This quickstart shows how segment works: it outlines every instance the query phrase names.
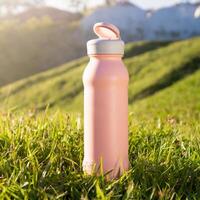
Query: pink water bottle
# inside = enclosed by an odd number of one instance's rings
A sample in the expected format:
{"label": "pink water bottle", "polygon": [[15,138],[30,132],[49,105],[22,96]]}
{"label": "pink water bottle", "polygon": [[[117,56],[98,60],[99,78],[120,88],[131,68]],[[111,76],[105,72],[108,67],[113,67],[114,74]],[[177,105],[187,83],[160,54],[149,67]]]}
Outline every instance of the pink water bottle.
{"label": "pink water bottle", "polygon": [[101,172],[105,173],[109,172],[109,177],[115,177],[121,174],[128,169],[129,162],[128,159],[128,82],[129,78],[127,70],[122,61],[122,57],[124,53],[124,43],[120,38],[120,33],[117,27],[111,24],[105,23],[98,23],[94,25],[94,31],[98,37],[100,38],[88,41],[87,46],[87,52],[90,58],[89,63],[85,69],[83,76],[84,92],[84,153],[83,168],[86,173],[91,174],[95,172],[98,174]]}

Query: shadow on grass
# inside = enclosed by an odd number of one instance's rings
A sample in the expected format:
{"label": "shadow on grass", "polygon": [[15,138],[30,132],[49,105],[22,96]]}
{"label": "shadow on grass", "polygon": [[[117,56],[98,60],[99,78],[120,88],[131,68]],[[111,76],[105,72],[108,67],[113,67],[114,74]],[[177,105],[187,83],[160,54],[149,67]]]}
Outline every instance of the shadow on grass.
{"label": "shadow on grass", "polygon": [[45,109],[47,108],[51,108],[55,106],[58,102],[62,102],[63,100],[63,102],[68,100],[73,101],[73,97],[74,98],[78,95],[83,91],[83,85],[81,84],[76,84],[78,85],[74,87],[73,90],[70,91],[66,93],[61,96],[58,96],[60,97],[53,100],[48,102],[48,103],[46,102],[41,104],[36,107],[36,110],[41,111],[47,110]]}
{"label": "shadow on grass", "polygon": [[177,194],[182,197],[180,199],[185,199],[195,197],[200,197],[200,180],[199,182],[200,172],[198,162],[193,162],[188,159],[185,163],[183,158],[181,163],[177,162],[174,159],[171,165],[169,164],[165,165],[164,163],[158,162],[158,163],[148,160],[137,159],[137,162],[133,163],[132,169],[131,178],[136,185],[141,189],[143,199],[149,199],[150,196],[152,196],[152,199],[162,199],[162,197],[169,198],[175,195],[174,198],[175,198]]}
{"label": "shadow on grass", "polygon": [[179,197],[178,199],[193,199],[193,197],[200,197],[200,182],[199,180],[200,176],[199,159],[199,155],[193,159],[196,154],[199,150],[199,140],[194,140],[182,138],[177,132],[172,129],[168,131],[162,129],[158,129],[153,131],[140,129],[138,133],[133,130],[130,131],[129,138],[129,158],[131,169],[130,174],[130,178],[140,191],[142,195],[142,199],[151,199],[149,198],[151,195],[152,199],[175,199]]}
{"label": "shadow on grass", "polygon": [[[129,152],[131,167],[131,171],[128,177],[115,182],[115,183],[107,181],[104,178],[92,176],[84,176],[84,175],[81,169],[77,164],[75,168],[72,167],[72,163],[67,160],[61,164],[61,168],[64,169],[61,174],[54,174],[41,182],[41,187],[46,189],[49,184],[55,189],[49,188],[46,192],[52,194],[56,191],[64,194],[64,199],[80,199],[83,192],[90,199],[95,199],[98,195],[96,189],[96,184],[98,181],[101,185],[101,190],[104,191],[104,196],[108,195],[111,190],[114,200],[114,196],[124,197],[123,199],[155,199],[153,200],[162,199],[193,199],[200,196],[200,183],[199,179],[200,175],[199,161],[191,159],[189,153],[181,147],[180,142],[181,141],[175,140],[171,147],[173,150],[170,155],[169,160],[167,154],[169,146],[165,143],[167,148],[159,152],[154,152],[154,148],[155,144],[159,148],[163,140],[166,140],[162,137],[169,137],[171,136],[160,135],[156,144],[156,135],[153,136],[148,136],[149,140],[144,142],[144,146],[140,150],[142,136],[137,136],[140,138],[135,138],[135,143],[130,145],[136,148],[134,152]],[[189,145],[189,141],[185,141],[186,148],[190,149]],[[151,148],[149,149],[143,148],[150,144]],[[153,154],[158,153],[162,158],[162,159]],[[191,155],[196,153],[192,151],[190,151]],[[142,154],[138,153],[143,150]],[[105,189],[109,186],[109,190]]]}
{"label": "shadow on grass", "polygon": [[165,47],[172,43],[172,41],[151,41],[153,42],[148,42],[138,45],[137,44],[132,46],[128,46],[126,49],[125,55],[124,57],[125,59],[127,58],[131,58],[129,57],[135,56],[151,51],[158,49],[162,47]]}
{"label": "shadow on grass", "polygon": [[140,100],[147,97],[152,95],[159,91],[168,87],[181,80],[192,74],[198,70],[200,70],[200,57],[195,57],[180,68],[172,71],[164,76],[156,83],[152,85],[151,85],[133,96],[134,97],[129,98],[129,103],[133,103],[135,101]]}
{"label": "shadow on grass", "polygon": [[[47,74],[44,73],[46,72],[40,72],[40,74],[38,75],[34,75],[33,78],[31,77],[26,80],[20,84],[10,91],[9,96],[14,95],[21,91],[22,90],[32,86],[32,85],[40,83],[43,81],[45,81],[53,78],[57,76],[64,75],[62,74],[67,73],[71,70],[72,70],[77,67],[80,67],[82,64],[87,62],[87,58],[85,57],[83,58],[77,59],[77,61],[71,61],[68,67],[66,69],[66,67],[62,69],[58,70],[53,73]],[[51,70],[55,70],[55,68],[53,69],[49,69]],[[4,98],[3,96],[1,97],[0,95],[0,98]],[[35,77],[36,76],[38,77]]]}

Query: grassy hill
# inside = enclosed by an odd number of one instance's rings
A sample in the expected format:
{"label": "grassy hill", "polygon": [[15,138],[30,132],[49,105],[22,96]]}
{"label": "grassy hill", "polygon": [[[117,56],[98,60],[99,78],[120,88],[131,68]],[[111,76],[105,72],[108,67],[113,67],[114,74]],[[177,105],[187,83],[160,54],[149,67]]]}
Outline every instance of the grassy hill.
{"label": "grassy hill", "polygon": [[[195,118],[199,118],[198,114],[199,110],[200,95],[198,91],[199,87],[200,52],[199,43],[200,45],[200,38],[194,38],[189,40],[174,42],[153,42],[149,43],[141,42],[127,45],[125,57],[124,61],[128,69],[130,77],[129,90],[129,99],[130,111],[132,110],[138,114],[147,115],[154,110],[160,116],[174,115],[178,118],[187,118],[191,115]],[[28,78],[2,88],[0,92],[1,109],[21,110],[28,109],[44,110],[47,106],[50,108],[59,108],[66,111],[71,111],[82,112],[83,99],[82,73],[88,61],[88,58],[82,58],[62,66],[44,73]],[[141,107],[137,105],[142,105]]]}
{"label": "grassy hill", "polygon": [[140,42],[126,45],[126,55],[124,61],[128,69],[130,77],[129,92],[129,150],[130,170],[118,179],[108,181],[104,175],[97,176],[88,176],[82,172],[83,148],[83,118],[78,112],[82,112],[83,91],[81,77],[83,71],[88,61],[86,57],[17,82],[0,89],[0,199],[125,199],[151,199],[155,200],[172,199],[198,199],[200,195],[200,144],[200,113],[200,38],[194,38],[189,40],[173,42]]}
{"label": "grassy hill", "polygon": [[[67,62],[68,61],[81,57],[83,55],[85,43],[83,43],[79,28],[80,15],[71,13],[52,8],[45,7],[43,8],[39,8],[31,9],[19,15],[2,19],[0,19],[0,86],[10,83],[15,81],[49,69]],[[75,42],[77,39],[79,39],[79,43]]]}

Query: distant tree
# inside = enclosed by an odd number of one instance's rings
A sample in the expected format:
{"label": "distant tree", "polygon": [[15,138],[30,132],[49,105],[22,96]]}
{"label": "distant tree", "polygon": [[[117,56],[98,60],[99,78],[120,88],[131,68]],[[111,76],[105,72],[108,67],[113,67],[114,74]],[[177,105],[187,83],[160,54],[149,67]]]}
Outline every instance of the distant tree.
{"label": "distant tree", "polygon": [[[75,8],[83,8],[83,9],[87,7],[87,0],[67,0],[65,1],[69,2],[70,6],[74,7]],[[129,0],[104,0],[104,3],[108,6],[114,5],[119,2],[129,2]]]}
{"label": "distant tree", "polygon": [[[88,1],[86,0],[66,0],[67,4],[68,2],[70,6],[74,8],[86,10],[87,9]],[[104,4],[108,5],[106,6],[111,6],[116,4],[117,3],[122,2],[120,3],[131,2],[128,0],[104,0]]]}
{"label": "distant tree", "polygon": [[105,0],[105,4],[107,5],[111,5],[112,4],[111,0]]}
{"label": "distant tree", "polygon": [[78,10],[82,10],[80,9],[85,10],[87,9],[87,0],[66,0],[69,4],[70,6]]}
{"label": "distant tree", "polygon": [[131,2],[128,0],[105,0],[105,4],[109,6],[111,5],[115,5],[117,3],[122,3]]}
{"label": "distant tree", "polygon": [[40,5],[45,3],[45,0],[0,0],[0,8],[4,7],[3,8],[7,11],[8,14],[14,13],[12,12],[15,11],[17,7],[22,6],[27,8],[28,7]]}

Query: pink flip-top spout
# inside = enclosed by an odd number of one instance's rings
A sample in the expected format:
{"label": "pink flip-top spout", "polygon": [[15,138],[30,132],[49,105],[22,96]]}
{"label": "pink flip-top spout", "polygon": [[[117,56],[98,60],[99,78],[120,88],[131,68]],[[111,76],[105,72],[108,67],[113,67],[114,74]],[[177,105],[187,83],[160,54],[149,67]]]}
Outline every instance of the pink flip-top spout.
{"label": "pink flip-top spout", "polygon": [[96,23],[93,28],[93,30],[98,37],[104,39],[120,39],[120,32],[118,28],[112,24],[107,23],[103,22],[99,22],[101,23]]}

